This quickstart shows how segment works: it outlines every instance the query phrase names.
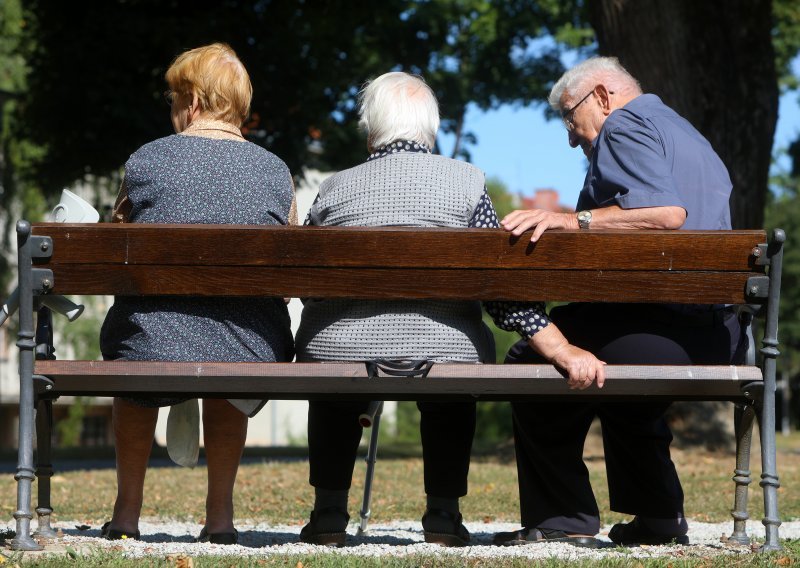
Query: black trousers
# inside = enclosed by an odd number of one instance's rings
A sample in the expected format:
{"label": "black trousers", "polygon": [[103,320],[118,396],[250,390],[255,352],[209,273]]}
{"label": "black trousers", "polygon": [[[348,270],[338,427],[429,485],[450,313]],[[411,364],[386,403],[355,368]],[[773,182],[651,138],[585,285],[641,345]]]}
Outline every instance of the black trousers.
{"label": "black trousers", "polygon": [[[475,432],[476,416],[475,403],[417,402],[421,417],[420,429],[423,452],[425,494],[436,497],[457,498],[467,495],[467,481],[473,437]],[[331,490],[345,490],[350,489],[357,450],[363,432],[357,417],[367,410],[368,402],[338,401],[311,401],[309,405],[308,432],[310,470],[310,482],[313,487]]]}
{"label": "black trousers", "polygon": [[[672,436],[663,415],[670,403],[549,403],[512,403],[520,494],[521,522],[523,526],[557,529],[576,534],[596,534],[600,527],[599,512],[582,456],[586,435],[594,417],[599,417],[602,427],[611,509],[622,513],[668,519],[683,513],[683,491],[669,451]],[[586,349],[608,364],[721,364],[742,362],[747,345],[736,316],[730,309],[690,315],[659,306],[575,303],[553,309],[550,317],[572,344]],[[544,362],[523,342],[518,342],[508,353],[505,363],[529,363]]]}

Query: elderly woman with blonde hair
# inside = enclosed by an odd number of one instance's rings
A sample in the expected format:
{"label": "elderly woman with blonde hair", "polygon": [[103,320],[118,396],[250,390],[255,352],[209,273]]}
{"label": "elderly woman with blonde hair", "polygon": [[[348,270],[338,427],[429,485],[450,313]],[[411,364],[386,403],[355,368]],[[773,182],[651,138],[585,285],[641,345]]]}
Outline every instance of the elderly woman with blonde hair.
{"label": "elderly woman with blonde hair", "polygon": [[[307,222],[313,225],[451,227],[499,227],[497,217],[485,187],[485,173],[471,164],[433,154],[439,123],[438,103],[432,89],[420,78],[399,71],[380,76],[363,88],[360,98],[361,125],[367,133],[368,158],[364,163],[330,177],[322,185]],[[413,301],[311,300],[306,302],[296,340],[298,361],[360,361],[376,359],[447,362],[494,362],[495,356],[490,332],[482,322],[480,302],[423,300]],[[471,447],[476,424],[475,403],[419,402],[426,508],[422,521],[425,541],[446,546],[464,546],[471,540],[459,510],[459,498],[466,495]],[[358,418],[366,409],[367,403],[351,401],[310,401],[308,430],[310,482],[315,489],[315,502],[309,523],[302,529],[301,540],[314,544],[344,545],[348,520],[347,503],[357,449],[362,433]],[[594,378],[603,383],[602,365],[592,354],[570,345],[556,327],[550,323],[542,304],[522,305],[506,302],[490,302],[485,305],[500,328],[519,332],[540,353],[567,371],[572,388],[586,388]]]}
{"label": "elderly woman with blonde hair", "polygon": [[[287,166],[276,156],[242,137],[241,127],[249,113],[252,89],[248,73],[230,46],[218,43],[183,52],[172,64],[166,74],[172,123],[176,134],[150,142],[132,154],[125,167],[125,177],[114,212],[115,221],[137,223],[247,224],[273,225],[290,223],[295,211],[293,183]],[[117,297],[105,320],[101,333],[101,349],[105,359],[180,361],[289,361],[294,355],[287,308],[282,298]],[[113,408],[113,422],[116,439],[118,490],[112,519],[102,527],[102,535],[110,539],[139,538],[138,522],[143,502],[143,487],[159,407],[179,403],[181,399],[115,398]],[[233,523],[233,487],[247,432],[247,416],[226,400],[204,399],[203,423],[208,473],[205,525],[198,539],[230,545],[238,539]]]}

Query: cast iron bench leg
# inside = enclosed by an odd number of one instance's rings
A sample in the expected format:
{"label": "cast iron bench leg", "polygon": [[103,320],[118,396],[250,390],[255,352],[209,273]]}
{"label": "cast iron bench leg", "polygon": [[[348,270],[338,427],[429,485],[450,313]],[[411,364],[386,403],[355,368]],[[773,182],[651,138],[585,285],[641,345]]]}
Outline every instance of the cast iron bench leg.
{"label": "cast iron bench leg", "polygon": [[57,538],[57,533],[51,526],[51,478],[53,474],[53,469],[51,461],[52,411],[52,400],[40,400],[37,405],[36,425],[37,437],[37,465],[36,469],[37,487],[37,500],[38,504],[36,511],[38,518],[38,529],[34,532],[34,536],[49,539]]}
{"label": "cast iron bench leg", "polygon": [[34,394],[33,377],[35,338],[33,319],[32,281],[30,241],[31,227],[27,221],[19,221],[16,227],[18,239],[19,301],[19,328],[17,345],[20,349],[19,370],[20,379],[18,464],[15,476],[17,483],[17,509],[13,515],[16,521],[16,534],[11,543],[11,550],[30,551],[43,549],[30,535],[31,507],[31,489],[34,478],[33,457],[34,417]]}
{"label": "cast iron bench leg", "polygon": [[764,518],[762,522],[766,530],[766,539],[762,551],[781,550],[778,528],[781,523],[779,516],[777,490],[780,485],[777,472],[776,455],[776,437],[775,404],[776,382],[776,359],[778,355],[778,318],[781,283],[783,250],[782,246],[785,241],[785,235],[782,230],[776,229],[768,248],[768,255],[770,259],[770,286],[761,352],[763,359],[763,396],[757,400],[756,411],[758,416],[761,439],[762,463],[761,485],[764,495]]}
{"label": "cast iron bench leg", "polygon": [[731,513],[734,520],[734,529],[729,540],[741,545],[750,545],[750,539],[746,531],[746,523],[749,518],[748,511],[748,489],[752,480],[750,466],[751,445],[755,412],[752,405],[737,403],[735,407],[735,429],[737,450],[736,463],[733,480],[736,486],[734,507]]}

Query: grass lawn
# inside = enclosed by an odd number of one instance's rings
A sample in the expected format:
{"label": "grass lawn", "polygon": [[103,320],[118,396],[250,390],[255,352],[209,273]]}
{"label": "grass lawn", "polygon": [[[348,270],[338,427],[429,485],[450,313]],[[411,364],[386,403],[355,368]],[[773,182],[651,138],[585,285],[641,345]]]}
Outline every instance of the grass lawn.
{"label": "grass lawn", "polygon": [[[301,459],[278,461],[265,459],[264,463],[248,463],[241,467],[237,483],[235,508],[237,519],[278,524],[304,524],[312,505],[313,491],[308,484],[308,463]],[[686,514],[689,519],[712,522],[729,521],[733,497],[734,455],[675,449],[673,456],[686,491]],[[470,493],[462,502],[463,517],[471,521],[518,521],[516,468],[507,450],[498,456],[474,458],[470,476]],[[163,467],[150,469],[146,483],[143,516],[155,519],[173,519],[203,523],[206,468],[186,469]],[[111,469],[57,473],[53,479],[53,502],[56,524],[60,518],[96,526],[109,519],[115,491],[115,472]],[[403,519],[419,519],[424,509],[422,485],[422,462],[418,457],[380,459],[380,451],[373,488],[372,520],[377,523]],[[444,566],[453,559],[430,557],[382,558],[373,564],[365,558],[322,556],[305,558],[290,556],[259,558],[236,558],[203,557],[193,559],[193,566],[357,566],[369,565],[394,566]],[[780,514],[784,520],[800,518],[800,438],[796,434],[788,438],[779,437],[778,465],[782,487],[779,491]],[[785,551],[776,556],[753,555],[747,558],[722,558],[703,561],[677,559],[627,563],[617,560],[592,564],[596,566],[779,566],[800,565],[800,542],[787,540]],[[141,563],[108,553],[99,553],[96,558],[81,556],[78,563],[69,557],[26,560],[25,565],[48,566],[80,565],[85,566],[184,566],[179,559],[152,558]],[[596,438],[587,443],[585,454],[605,524],[622,520],[621,516],[609,512],[602,449]],[[759,449],[756,443],[753,452],[750,516],[756,523],[763,515],[763,504],[758,483],[760,471]],[[10,520],[16,507],[16,489],[12,474],[0,477],[0,514]],[[364,464],[357,464],[349,511],[353,517],[357,516],[363,485]],[[522,566],[525,559],[483,560],[464,560],[468,566]],[[564,560],[542,565],[564,566]],[[14,564],[7,555],[5,564]],[[0,567],[4,567],[4,559],[0,555]]]}

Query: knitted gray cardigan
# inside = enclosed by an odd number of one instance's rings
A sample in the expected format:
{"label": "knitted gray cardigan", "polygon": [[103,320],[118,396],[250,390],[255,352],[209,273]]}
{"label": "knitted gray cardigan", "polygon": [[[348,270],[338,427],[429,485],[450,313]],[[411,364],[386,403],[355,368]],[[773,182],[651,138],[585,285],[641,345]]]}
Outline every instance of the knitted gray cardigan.
{"label": "knitted gray cardigan", "polygon": [[[306,302],[296,339],[297,361],[392,359],[425,359],[436,361],[488,362],[494,360],[492,336],[482,321],[480,302],[442,301],[431,300],[415,301],[312,300]],[[484,173],[468,163],[426,153],[398,153],[370,161],[332,176],[321,185],[318,198],[309,214],[314,225],[367,226],[466,227],[484,191]]]}

